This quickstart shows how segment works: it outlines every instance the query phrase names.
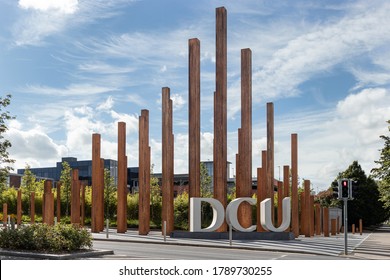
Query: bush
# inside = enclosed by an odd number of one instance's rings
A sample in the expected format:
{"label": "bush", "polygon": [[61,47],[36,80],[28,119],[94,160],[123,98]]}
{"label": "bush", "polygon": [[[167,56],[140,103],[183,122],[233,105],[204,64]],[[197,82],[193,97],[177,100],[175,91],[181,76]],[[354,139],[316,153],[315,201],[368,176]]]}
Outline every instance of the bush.
{"label": "bush", "polygon": [[0,232],[0,247],[4,249],[23,250],[31,250],[35,251],[56,253],[63,252],[68,252],[88,248],[92,248],[92,236],[87,230],[68,225],[58,224],[55,226],[49,226],[45,224],[35,224],[30,226],[25,226],[14,230],[6,229],[2,229]]}

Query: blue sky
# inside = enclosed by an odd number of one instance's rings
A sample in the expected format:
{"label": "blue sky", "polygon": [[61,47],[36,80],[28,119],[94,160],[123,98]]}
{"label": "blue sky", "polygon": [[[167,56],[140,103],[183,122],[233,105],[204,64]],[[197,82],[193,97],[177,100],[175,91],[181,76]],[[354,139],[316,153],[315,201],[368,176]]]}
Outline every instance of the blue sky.
{"label": "blue sky", "polygon": [[275,175],[279,176],[279,167],[290,164],[290,133],[298,133],[299,151],[299,177],[311,180],[315,191],[327,188],[332,180],[354,160],[358,160],[367,173],[373,168],[383,144],[378,135],[387,133],[386,121],[390,119],[390,1],[262,1],[254,0],[239,1],[75,0],[24,0],[14,1],[0,0],[0,95],[12,94],[12,104],[9,109],[17,118],[9,124],[7,136],[13,144],[9,154],[16,160],[15,168],[23,168],[27,163],[34,167],[52,166],[64,156],[73,156],[83,160],[91,157],[91,133],[102,133],[102,157],[116,159],[117,121],[127,121],[127,150],[129,166],[138,166],[138,116],[143,108],[150,110],[150,141],[155,172],[161,172],[161,87],[169,86],[174,105],[175,173],[188,173],[188,76],[188,39],[198,37],[201,42],[201,134],[202,160],[212,160],[213,122],[213,94],[215,86],[215,7],[225,6],[228,12],[228,159],[234,166],[237,149],[237,130],[240,124],[240,49],[251,48],[253,61],[253,175],[260,164],[260,151],[266,148],[265,103],[275,102]]}

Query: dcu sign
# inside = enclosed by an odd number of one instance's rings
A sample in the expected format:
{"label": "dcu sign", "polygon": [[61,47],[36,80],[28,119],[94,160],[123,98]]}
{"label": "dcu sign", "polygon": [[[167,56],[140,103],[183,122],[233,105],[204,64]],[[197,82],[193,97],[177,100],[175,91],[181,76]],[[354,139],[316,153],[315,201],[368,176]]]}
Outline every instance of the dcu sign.
{"label": "dcu sign", "polygon": [[[242,232],[251,232],[257,229],[255,224],[247,228],[242,227],[237,218],[237,212],[240,205],[244,201],[252,205],[256,205],[256,199],[245,197],[237,198],[229,203],[226,209],[226,214],[225,213],[223,206],[218,200],[211,198],[190,198],[190,232],[211,232],[217,230],[223,223],[226,215],[226,223],[236,230]],[[260,204],[260,221],[263,228],[272,232],[283,232],[289,227],[291,218],[291,197],[287,197],[283,199],[282,207],[283,219],[279,228],[275,228],[272,221],[272,211],[273,211],[270,198],[263,200]],[[205,202],[210,204],[213,210],[213,219],[210,225],[206,228],[201,228],[201,202]]]}

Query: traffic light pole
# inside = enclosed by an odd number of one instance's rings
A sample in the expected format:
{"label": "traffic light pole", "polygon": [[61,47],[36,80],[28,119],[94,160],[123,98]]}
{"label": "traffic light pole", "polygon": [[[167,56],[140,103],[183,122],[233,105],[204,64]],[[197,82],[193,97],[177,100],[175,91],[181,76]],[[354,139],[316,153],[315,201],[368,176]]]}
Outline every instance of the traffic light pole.
{"label": "traffic light pole", "polygon": [[348,219],[347,206],[348,198],[343,198],[344,204],[344,233],[345,247],[344,251],[345,255],[348,255],[348,223]]}

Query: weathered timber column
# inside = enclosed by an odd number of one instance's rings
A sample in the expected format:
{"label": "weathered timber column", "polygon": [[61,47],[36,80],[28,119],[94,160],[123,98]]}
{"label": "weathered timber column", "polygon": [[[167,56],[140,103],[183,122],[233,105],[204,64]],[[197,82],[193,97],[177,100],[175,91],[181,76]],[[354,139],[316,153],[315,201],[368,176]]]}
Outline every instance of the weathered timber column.
{"label": "weathered timber column", "polygon": [[306,232],[308,220],[306,219],[308,219],[306,215],[307,213],[306,207],[305,192],[302,192],[299,194],[300,198],[300,204],[301,208],[300,217],[300,234],[306,236]]}
{"label": "weathered timber column", "polygon": [[311,196],[310,187],[310,180],[304,180],[304,203],[305,207],[301,210],[306,212],[305,213],[304,217],[305,217],[304,229],[303,234],[304,232],[305,237],[310,237],[311,221],[311,211],[310,194]]}
{"label": "weathered timber column", "polygon": [[298,194],[298,138],[297,134],[291,134],[291,171],[292,175],[291,196],[292,201],[291,226],[292,231],[296,237],[300,236],[299,235],[299,217]]}
{"label": "weathered timber column", "polygon": [[79,174],[78,169],[73,169],[72,171],[71,192],[71,223],[74,224],[80,225],[80,187]]}
{"label": "weathered timber column", "polygon": [[31,192],[30,199],[30,223],[33,224],[35,223],[35,192]]}
{"label": "weathered timber column", "polygon": [[341,217],[337,216],[337,220],[336,233],[339,234],[340,232],[340,218]]}
{"label": "weathered timber column", "polygon": [[17,224],[18,226],[21,225],[22,211],[22,201],[21,197],[22,197],[21,189],[19,189],[17,193]]}
{"label": "weathered timber column", "polygon": [[310,195],[310,210],[309,208],[310,214],[310,236],[313,237],[314,237],[315,230],[314,225],[315,227],[315,220],[314,222],[315,217],[314,212],[314,195]]}
{"label": "weathered timber column", "polygon": [[[290,195],[290,170],[288,165],[284,165],[286,166],[283,166],[283,198],[291,196]],[[290,230],[291,226],[286,229],[286,232],[290,232]]]}
{"label": "weathered timber column", "polygon": [[[166,221],[166,234],[170,234],[174,229],[174,216],[173,205],[174,191],[173,187],[174,173],[174,164],[173,159],[174,147],[173,130],[172,101],[170,98],[170,90],[167,86],[162,89],[162,222]],[[200,163],[197,166],[199,171]],[[194,176],[196,174],[191,174]]]}
{"label": "weathered timber column", "polygon": [[149,135],[149,110],[142,110],[139,119],[139,235],[147,235],[150,230],[150,158]]}
{"label": "weathered timber column", "polygon": [[6,226],[7,225],[7,221],[8,211],[7,203],[3,203],[3,226]]}
{"label": "weathered timber column", "polygon": [[[250,49],[242,49],[241,52],[241,132],[239,138],[239,148],[240,178],[241,184],[236,186],[237,193],[237,197],[251,197],[252,187],[252,54]],[[242,226],[246,228],[252,226],[252,206],[245,202],[240,205],[238,213],[238,218]]]}
{"label": "weathered timber column", "polygon": [[126,148],[126,122],[118,122],[118,172],[117,203],[117,233],[125,233],[127,230],[127,212],[126,214],[127,206],[127,179],[126,181],[127,173]]}
{"label": "weathered timber column", "polygon": [[[84,227],[85,223],[85,189],[86,185],[85,181],[82,181],[81,184],[81,200],[80,204],[81,208],[81,226]],[[58,222],[58,219],[57,220]]]}
{"label": "weathered timber column", "polygon": [[201,194],[200,189],[200,42],[197,38],[189,39],[189,115],[189,180],[189,197],[200,197]]}
{"label": "weathered timber column", "polygon": [[43,222],[49,225],[54,225],[54,195],[52,192],[52,181],[48,180],[47,179],[44,183],[44,205]]}
{"label": "weathered timber column", "polygon": [[103,210],[104,205],[102,204],[103,198],[103,193],[104,185],[102,184],[101,163],[100,153],[101,149],[101,138],[100,134],[93,134],[92,137],[92,193],[91,226],[91,232],[97,233],[103,230],[104,224],[104,208]]}
{"label": "weathered timber column", "polygon": [[323,208],[323,225],[324,237],[329,237],[329,208],[325,207],[327,208]]}
{"label": "weathered timber column", "polygon": [[[266,188],[266,176],[267,156],[267,151],[262,151],[262,167],[258,169],[258,182],[257,180],[258,186],[258,198],[257,202],[258,216],[259,216],[260,213],[260,202],[269,197]],[[260,220],[260,217],[259,217],[258,218],[257,231],[259,232],[263,232],[267,231],[261,226]]]}
{"label": "weathered timber column", "polygon": [[320,204],[316,203],[315,206],[315,234],[317,235],[321,235],[321,209]]}
{"label": "weathered timber column", "polygon": [[[274,107],[273,103],[267,103],[267,168],[266,173],[267,175],[266,180],[268,196],[271,200],[272,209],[274,209]],[[271,212],[274,213],[274,211]]]}
{"label": "weathered timber column", "polygon": [[59,224],[61,217],[61,182],[57,182],[56,185],[57,196],[56,201],[56,213],[57,221]]}
{"label": "weathered timber column", "polygon": [[277,225],[280,226],[282,222],[282,218],[283,214],[282,209],[282,203],[284,196],[283,191],[283,183],[282,181],[278,181],[277,192],[278,196],[277,198],[278,202],[277,215]]}
{"label": "weathered timber column", "polygon": [[331,219],[331,235],[336,235],[336,230],[337,220],[335,219]]}
{"label": "weathered timber column", "polygon": [[[226,207],[227,201],[227,12],[224,7],[216,8],[216,88],[214,110],[214,155],[213,159],[214,169],[213,183],[214,191],[214,198],[220,201],[224,207]],[[228,230],[225,222],[217,231],[222,232]]]}

